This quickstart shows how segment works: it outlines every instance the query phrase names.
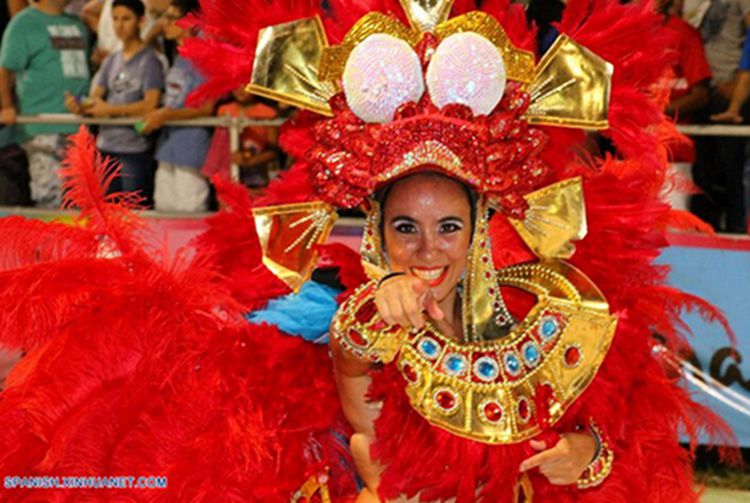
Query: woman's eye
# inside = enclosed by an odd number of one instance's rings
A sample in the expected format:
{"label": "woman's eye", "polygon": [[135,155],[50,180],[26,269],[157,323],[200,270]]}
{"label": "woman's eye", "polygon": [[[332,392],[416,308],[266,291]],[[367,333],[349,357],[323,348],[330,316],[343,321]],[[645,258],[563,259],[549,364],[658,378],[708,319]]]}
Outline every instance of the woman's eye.
{"label": "woman's eye", "polygon": [[395,230],[400,233],[405,234],[411,234],[416,233],[416,227],[414,224],[406,223],[400,223],[395,226]]}
{"label": "woman's eye", "polygon": [[462,229],[462,226],[456,223],[448,222],[450,223],[447,223],[441,224],[440,228],[440,232],[443,233],[451,233],[459,231]]}

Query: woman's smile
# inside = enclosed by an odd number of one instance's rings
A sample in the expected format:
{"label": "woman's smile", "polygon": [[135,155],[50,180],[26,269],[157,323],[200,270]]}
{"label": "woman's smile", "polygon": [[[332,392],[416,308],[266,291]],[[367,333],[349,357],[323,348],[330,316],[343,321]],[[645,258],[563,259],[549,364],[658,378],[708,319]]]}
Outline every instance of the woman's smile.
{"label": "woman's smile", "polygon": [[441,284],[447,276],[449,266],[431,267],[420,267],[414,266],[410,268],[410,272],[415,276],[427,283],[429,287],[434,288]]}

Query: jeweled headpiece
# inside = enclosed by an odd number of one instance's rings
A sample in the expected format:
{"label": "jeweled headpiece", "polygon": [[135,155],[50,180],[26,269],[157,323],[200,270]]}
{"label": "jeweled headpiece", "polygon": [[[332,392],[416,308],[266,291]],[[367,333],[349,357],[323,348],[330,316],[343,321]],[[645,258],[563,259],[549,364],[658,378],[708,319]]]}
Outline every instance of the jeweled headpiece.
{"label": "jeweled headpiece", "polygon": [[359,19],[338,45],[328,46],[321,20],[315,17],[266,28],[261,32],[248,91],[332,117],[315,125],[315,146],[305,155],[312,168],[313,183],[319,197],[337,206],[350,207],[360,205],[378,186],[429,164],[441,169],[486,195],[490,206],[520,219],[527,208],[523,195],[549,182],[549,169],[539,155],[546,146],[547,135],[535,125],[599,129],[606,127],[612,65],[562,34],[537,65],[533,53],[514,47],[497,19],[478,10],[447,20],[452,1],[424,2],[402,0],[410,26],[382,13],[372,12]]}

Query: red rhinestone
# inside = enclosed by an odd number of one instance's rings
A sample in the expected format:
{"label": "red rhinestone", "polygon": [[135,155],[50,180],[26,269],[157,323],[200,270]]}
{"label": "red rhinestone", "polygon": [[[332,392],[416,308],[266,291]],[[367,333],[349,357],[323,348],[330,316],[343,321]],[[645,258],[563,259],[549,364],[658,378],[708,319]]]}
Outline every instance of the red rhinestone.
{"label": "red rhinestone", "polygon": [[526,400],[521,400],[518,405],[519,416],[524,420],[528,419],[529,415],[529,408],[528,404]]}
{"label": "red rhinestone", "polygon": [[364,324],[370,321],[373,317],[377,311],[377,307],[374,300],[370,299],[363,304],[355,313],[355,317],[358,322]]}
{"label": "red rhinestone", "polygon": [[407,364],[405,364],[403,368],[403,373],[407,380],[413,383],[417,381],[418,380],[418,376],[416,372],[414,370],[411,365]]}
{"label": "red rhinestone", "polygon": [[597,461],[592,468],[593,473],[596,475],[600,473],[602,471],[603,465],[600,458],[600,460],[597,460]]}
{"label": "red rhinestone", "polygon": [[489,421],[494,422],[498,422],[502,417],[503,413],[502,409],[498,403],[494,402],[488,402],[484,407],[483,411],[485,416]]}
{"label": "red rhinestone", "polygon": [[366,346],[367,342],[361,334],[357,331],[353,329],[350,329],[348,335],[349,340],[356,345],[361,346]]}
{"label": "red rhinestone", "polygon": [[383,320],[378,320],[369,327],[373,330],[378,331],[379,331],[384,329],[388,327],[387,323]]}
{"label": "red rhinestone", "polygon": [[567,366],[573,366],[577,364],[580,360],[580,350],[575,346],[571,346],[566,349],[564,355],[564,359]]}
{"label": "red rhinestone", "polygon": [[450,392],[444,390],[437,393],[436,398],[438,405],[442,408],[446,410],[450,410],[454,407],[456,403],[456,399],[454,395]]}

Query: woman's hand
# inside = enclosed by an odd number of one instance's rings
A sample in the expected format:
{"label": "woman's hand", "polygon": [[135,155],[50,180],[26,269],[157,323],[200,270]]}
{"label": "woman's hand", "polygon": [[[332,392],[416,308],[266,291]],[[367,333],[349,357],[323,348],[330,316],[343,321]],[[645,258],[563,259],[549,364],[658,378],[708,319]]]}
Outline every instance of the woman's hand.
{"label": "woman's hand", "polygon": [[421,279],[404,274],[400,274],[387,279],[379,285],[375,293],[375,301],[381,318],[388,324],[421,329],[425,325],[424,310],[432,318],[436,320],[444,319],[444,315],[427,284]]}
{"label": "woman's hand", "polygon": [[548,449],[544,441],[531,440],[530,444],[532,448],[541,452],[530,457],[521,464],[519,470],[523,472],[538,467],[540,472],[554,485],[567,485],[574,484],[581,476],[588,465],[592,460],[596,452],[596,440],[588,433],[567,433],[562,435],[556,445]]}

